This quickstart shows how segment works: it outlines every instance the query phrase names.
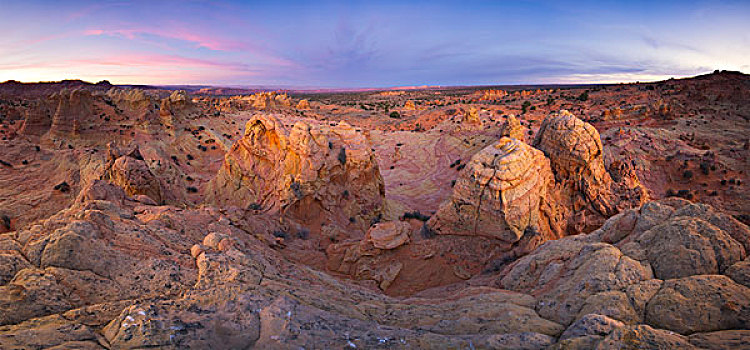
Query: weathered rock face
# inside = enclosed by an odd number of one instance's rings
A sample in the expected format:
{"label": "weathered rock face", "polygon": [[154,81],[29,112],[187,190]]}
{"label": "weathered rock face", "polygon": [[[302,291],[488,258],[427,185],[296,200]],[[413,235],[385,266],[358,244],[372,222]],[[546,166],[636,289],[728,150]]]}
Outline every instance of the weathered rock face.
{"label": "weathered rock face", "polygon": [[160,108],[155,97],[139,89],[127,89],[111,88],[105,95],[119,108],[132,114],[135,119],[140,121],[153,120],[157,119],[157,113]]}
{"label": "weathered rock face", "polygon": [[233,205],[246,208],[251,206],[298,217],[346,220],[360,218],[368,220],[380,212],[384,198],[384,186],[374,154],[364,136],[346,123],[331,126],[307,119],[296,120],[293,124],[285,124],[274,115],[256,114],[246,125],[244,136],[233,145],[216,177],[208,184],[207,193],[210,202],[225,205]]}
{"label": "weathered rock face", "polygon": [[464,112],[463,121],[466,123],[470,124],[477,125],[481,123],[480,116],[480,110],[475,107],[471,106],[468,110]]}
{"label": "weathered rock face", "polygon": [[159,180],[150,170],[140,153],[137,147],[129,152],[124,152],[118,149],[113,145],[109,143],[108,150],[107,169],[103,177],[123,189],[128,196],[145,195],[157,203],[163,203],[164,199],[163,190]]}
{"label": "weathered rock face", "polygon": [[247,97],[250,102],[253,109],[262,110],[266,110],[282,108],[287,108],[291,106],[291,100],[288,95],[284,94],[279,94],[276,92],[261,92]]}
{"label": "weathered rock face", "polygon": [[[644,324],[684,334],[746,328],[750,319],[746,305],[750,302],[750,289],[721,274],[734,272],[732,263],[745,258],[745,249],[742,242],[747,242],[749,228],[729,216],[717,213],[705,205],[696,205],[680,199],[646,203],[642,208],[628,210],[613,217],[601,228],[589,234],[578,235],[544,243],[530,254],[507,266],[499,283],[504,288],[533,295],[538,298],[537,311],[540,315],[570,327],[561,340],[597,335],[584,333],[580,328],[588,324],[599,328],[606,327],[608,333],[620,322],[631,325]],[[595,337],[594,343],[603,340]]]}
{"label": "weathered rock face", "polygon": [[392,221],[377,224],[371,227],[368,231],[365,239],[376,248],[381,249],[393,249],[409,242],[409,232],[411,231],[411,227],[408,223],[399,221]]}
{"label": "weathered rock face", "polygon": [[193,119],[200,116],[201,112],[199,107],[195,105],[189,95],[183,90],[173,91],[170,96],[162,100],[159,112],[159,116],[162,124],[169,130],[171,130],[170,134],[174,134],[174,132],[179,126],[180,120],[187,119]]}
{"label": "weathered rock face", "polygon": [[308,100],[307,99],[303,99],[299,101],[296,107],[296,109],[301,110],[307,110],[311,108]]}
{"label": "weathered rock face", "polygon": [[417,110],[416,109],[416,107],[413,101],[411,100],[407,100],[404,105],[404,110],[411,111]]}
{"label": "weathered rock face", "polygon": [[63,90],[49,97],[57,102],[57,108],[53,116],[50,129],[50,136],[59,137],[75,136],[79,134],[81,130],[88,126],[87,121],[91,119],[94,113],[93,108],[94,97],[92,95],[91,91],[83,89],[76,89],[71,91]]}
{"label": "weathered rock face", "polygon": [[478,235],[495,238],[509,244],[515,244],[521,241],[521,249],[531,249],[545,240],[559,238],[562,233],[558,220],[554,201],[550,197],[554,182],[548,159],[539,151],[516,139],[503,138],[497,142],[474,155],[455,183],[454,191],[450,200],[443,203],[436,214],[429,220],[428,225],[441,234]]}
{"label": "weathered rock face", "polygon": [[41,136],[48,132],[51,126],[52,121],[52,117],[56,111],[57,105],[46,100],[33,102],[30,107],[24,110],[24,124],[19,130],[20,134],[37,136]]}
{"label": "weathered rock face", "polygon": [[[572,233],[586,232],[601,225],[605,219],[617,213],[620,209],[638,206],[647,199],[643,190],[625,193],[615,193],[613,181],[604,164],[603,148],[598,131],[591,125],[577,118],[568,111],[562,111],[547,117],[543,122],[533,143],[534,147],[542,151],[550,159],[555,178],[563,190],[563,198],[569,199],[569,203],[562,204],[571,210],[568,230]],[[640,186],[637,182],[631,185]]]}
{"label": "weathered rock face", "polygon": [[500,132],[500,137],[507,137],[523,141],[525,140],[524,129],[518,120],[515,116],[511,114],[507,118],[505,122],[502,126]]}

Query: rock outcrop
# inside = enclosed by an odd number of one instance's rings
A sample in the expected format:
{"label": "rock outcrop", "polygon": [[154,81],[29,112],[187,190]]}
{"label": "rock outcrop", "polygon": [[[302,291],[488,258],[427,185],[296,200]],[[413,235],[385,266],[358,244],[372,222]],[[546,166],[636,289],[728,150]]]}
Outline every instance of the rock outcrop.
{"label": "rock outcrop", "polygon": [[291,106],[291,98],[287,95],[278,93],[274,91],[270,92],[263,92],[257,93],[248,97],[251,104],[251,108],[258,110],[270,110],[282,108],[287,108]]}
{"label": "rock outcrop", "polygon": [[543,122],[533,143],[534,147],[542,151],[550,159],[555,178],[562,190],[562,197],[567,203],[560,203],[569,210],[569,233],[587,232],[601,225],[605,219],[624,209],[640,206],[647,198],[637,179],[628,184],[636,187],[632,189],[622,187],[620,192],[615,192],[616,187],[604,164],[604,155],[602,143],[598,131],[591,125],[577,118],[568,111],[563,110],[559,113],[548,116]]}
{"label": "rock outcrop", "polygon": [[[500,283],[504,288],[533,295],[538,298],[537,310],[542,316],[563,324],[591,323],[589,314],[602,315],[630,325],[642,324],[686,334],[748,327],[749,320],[746,306],[750,301],[750,289],[721,274],[726,272],[721,268],[746,257],[746,246],[750,229],[731,217],[715,212],[709,207],[680,200],[668,200],[649,203],[637,209],[628,210],[609,219],[603,227],[589,234],[578,235],[544,243],[533,252],[509,265],[502,273]],[[656,237],[671,237],[659,242]],[[565,333],[581,333],[571,329]]]}
{"label": "rock outcrop", "polygon": [[524,129],[516,117],[512,114],[507,116],[507,118],[500,130],[500,137],[507,137],[523,141],[525,140],[525,133]]}
{"label": "rock outcrop", "polygon": [[301,99],[298,103],[296,107],[296,109],[301,110],[309,110],[311,107],[309,101],[306,99]]}
{"label": "rock outcrop", "polygon": [[57,107],[52,119],[50,129],[50,136],[55,137],[73,137],[79,135],[82,130],[87,128],[90,120],[94,117],[94,110],[93,108],[94,98],[91,91],[85,89],[63,90],[49,98],[57,102]]}
{"label": "rock outcrop", "polygon": [[411,230],[411,227],[408,223],[399,221],[392,221],[377,224],[372,226],[368,231],[365,240],[376,248],[381,249],[393,249],[409,242],[409,234]]}
{"label": "rock outcrop", "polygon": [[112,144],[108,144],[107,167],[103,178],[120,187],[130,196],[143,195],[147,196],[157,203],[163,203],[165,198],[164,191],[158,178],[153,174],[144,160],[137,147],[127,152],[122,151]]}
{"label": "rock outcrop", "polygon": [[552,197],[554,181],[549,161],[541,152],[516,139],[504,138],[474,155],[457,179],[451,198],[443,204],[427,224],[439,234],[479,235],[498,239],[510,248],[527,251],[546,240],[560,238],[562,233],[555,203]]}
{"label": "rock outcrop", "polygon": [[384,186],[375,157],[364,135],[344,122],[332,126],[308,119],[301,119],[285,123],[275,115],[257,114],[246,125],[244,136],[233,145],[216,177],[208,184],[207,195],[210,202],[223,205],[232,205],[245,208],[254,207],[296,217],[313,218],[317,220],[334,219],[341,221],[362,219],[367,222],[381,212],[384,199]]}
{"label": "rock outcrop", "polygon": [[182,121],[196,118],[201,115],[201,111],[199,107],[194,104],[188,93],[183,90],[178,90],[171,93],[169,97],[162,99],[159,112],[160,122],[168,130],[170,135],[175,135],[175,133]]}

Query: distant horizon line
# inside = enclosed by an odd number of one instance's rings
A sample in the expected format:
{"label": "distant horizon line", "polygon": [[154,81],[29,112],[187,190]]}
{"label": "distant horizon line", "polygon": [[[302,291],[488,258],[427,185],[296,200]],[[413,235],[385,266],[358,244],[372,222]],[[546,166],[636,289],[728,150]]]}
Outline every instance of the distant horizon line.
{"label": "distant horizon line", "polygon": [[653,83],[670,80],[695,78],[701,76],[719,73],[731,73],[748,74],[741,71],[717,70],[691,75],[676,75],[670,78],[654,80],[643,80],[603,82],[582,82],[524,83],[471,84],[461,85],[409,85],[387,86],[341,87],[328,87],[299,85],[247,84],[207,84],[203,83],[189,84],[153,84],[131,83],[112,83],[106,79],[95,82],[74,78],[58,80],[40,81],[22,81],[11,79],[0,83],[0,85],[14,82],[22,84],[51,84],[69,82],[79,82],[94,85],[105,83],[116,87],[140,87],[163,88],[168,91],[177,88],[193,88],[197,90],[209,88],[218,89],[222,88],[231,89],[258,90],[279,90],[302,91],[353,91],[408,90],[442,89],[453,88],[507,87],[575,86],[586,86],[630,84]]}

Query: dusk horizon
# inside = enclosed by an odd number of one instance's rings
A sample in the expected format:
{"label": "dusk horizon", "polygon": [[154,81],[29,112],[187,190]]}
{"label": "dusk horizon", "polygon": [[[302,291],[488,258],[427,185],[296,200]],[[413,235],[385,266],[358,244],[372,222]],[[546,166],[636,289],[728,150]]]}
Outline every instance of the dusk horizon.
{"label": "dusk horizon", "polygon": [[[0,81],[12,80],[30,82],[78,79],[93,82],[107,80],[115,84],[239,86],[279,86],[325,88],[382,88],[408,86],[454,86],[603,83],[654,81],[692,76],[719,70],[750,71],[749,4],[745,2],[670,1],[654,4],[638,1],[626,3],[524,1],[508,3],[472,2],[463,4],[455,2],[327,2],[316,4],[293,2],[278,4],[228,1],[216,3],[199,1],[147,3],[75,1],[63,4],[45,1],[2,4],[0,29],[7,35],[0,39]],[[721,18],[722,26],[716,26],[716,18]]]}

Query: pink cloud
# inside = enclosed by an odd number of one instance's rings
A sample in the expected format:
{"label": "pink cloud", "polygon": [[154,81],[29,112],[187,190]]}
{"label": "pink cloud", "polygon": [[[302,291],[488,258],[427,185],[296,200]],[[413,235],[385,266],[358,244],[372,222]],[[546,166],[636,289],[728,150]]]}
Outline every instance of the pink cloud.
{"label": "pink cloud", "polygon": [[261,46],[244,41],[230,40],[223,39],[193,31],[180,26],[173,26],[169,28],[109,29],[91,29],[84,31],[84,35],[93,36],[105,35],[122,37],[131,40],[145,40],[143,36],[150,35],[192,43],[195,48],[205,48],[214,51],[225,51],[246,52],[256,56],[270,64],[278,66],[291,67],[298,66],[295,62],[272,54],[266,49]]}

